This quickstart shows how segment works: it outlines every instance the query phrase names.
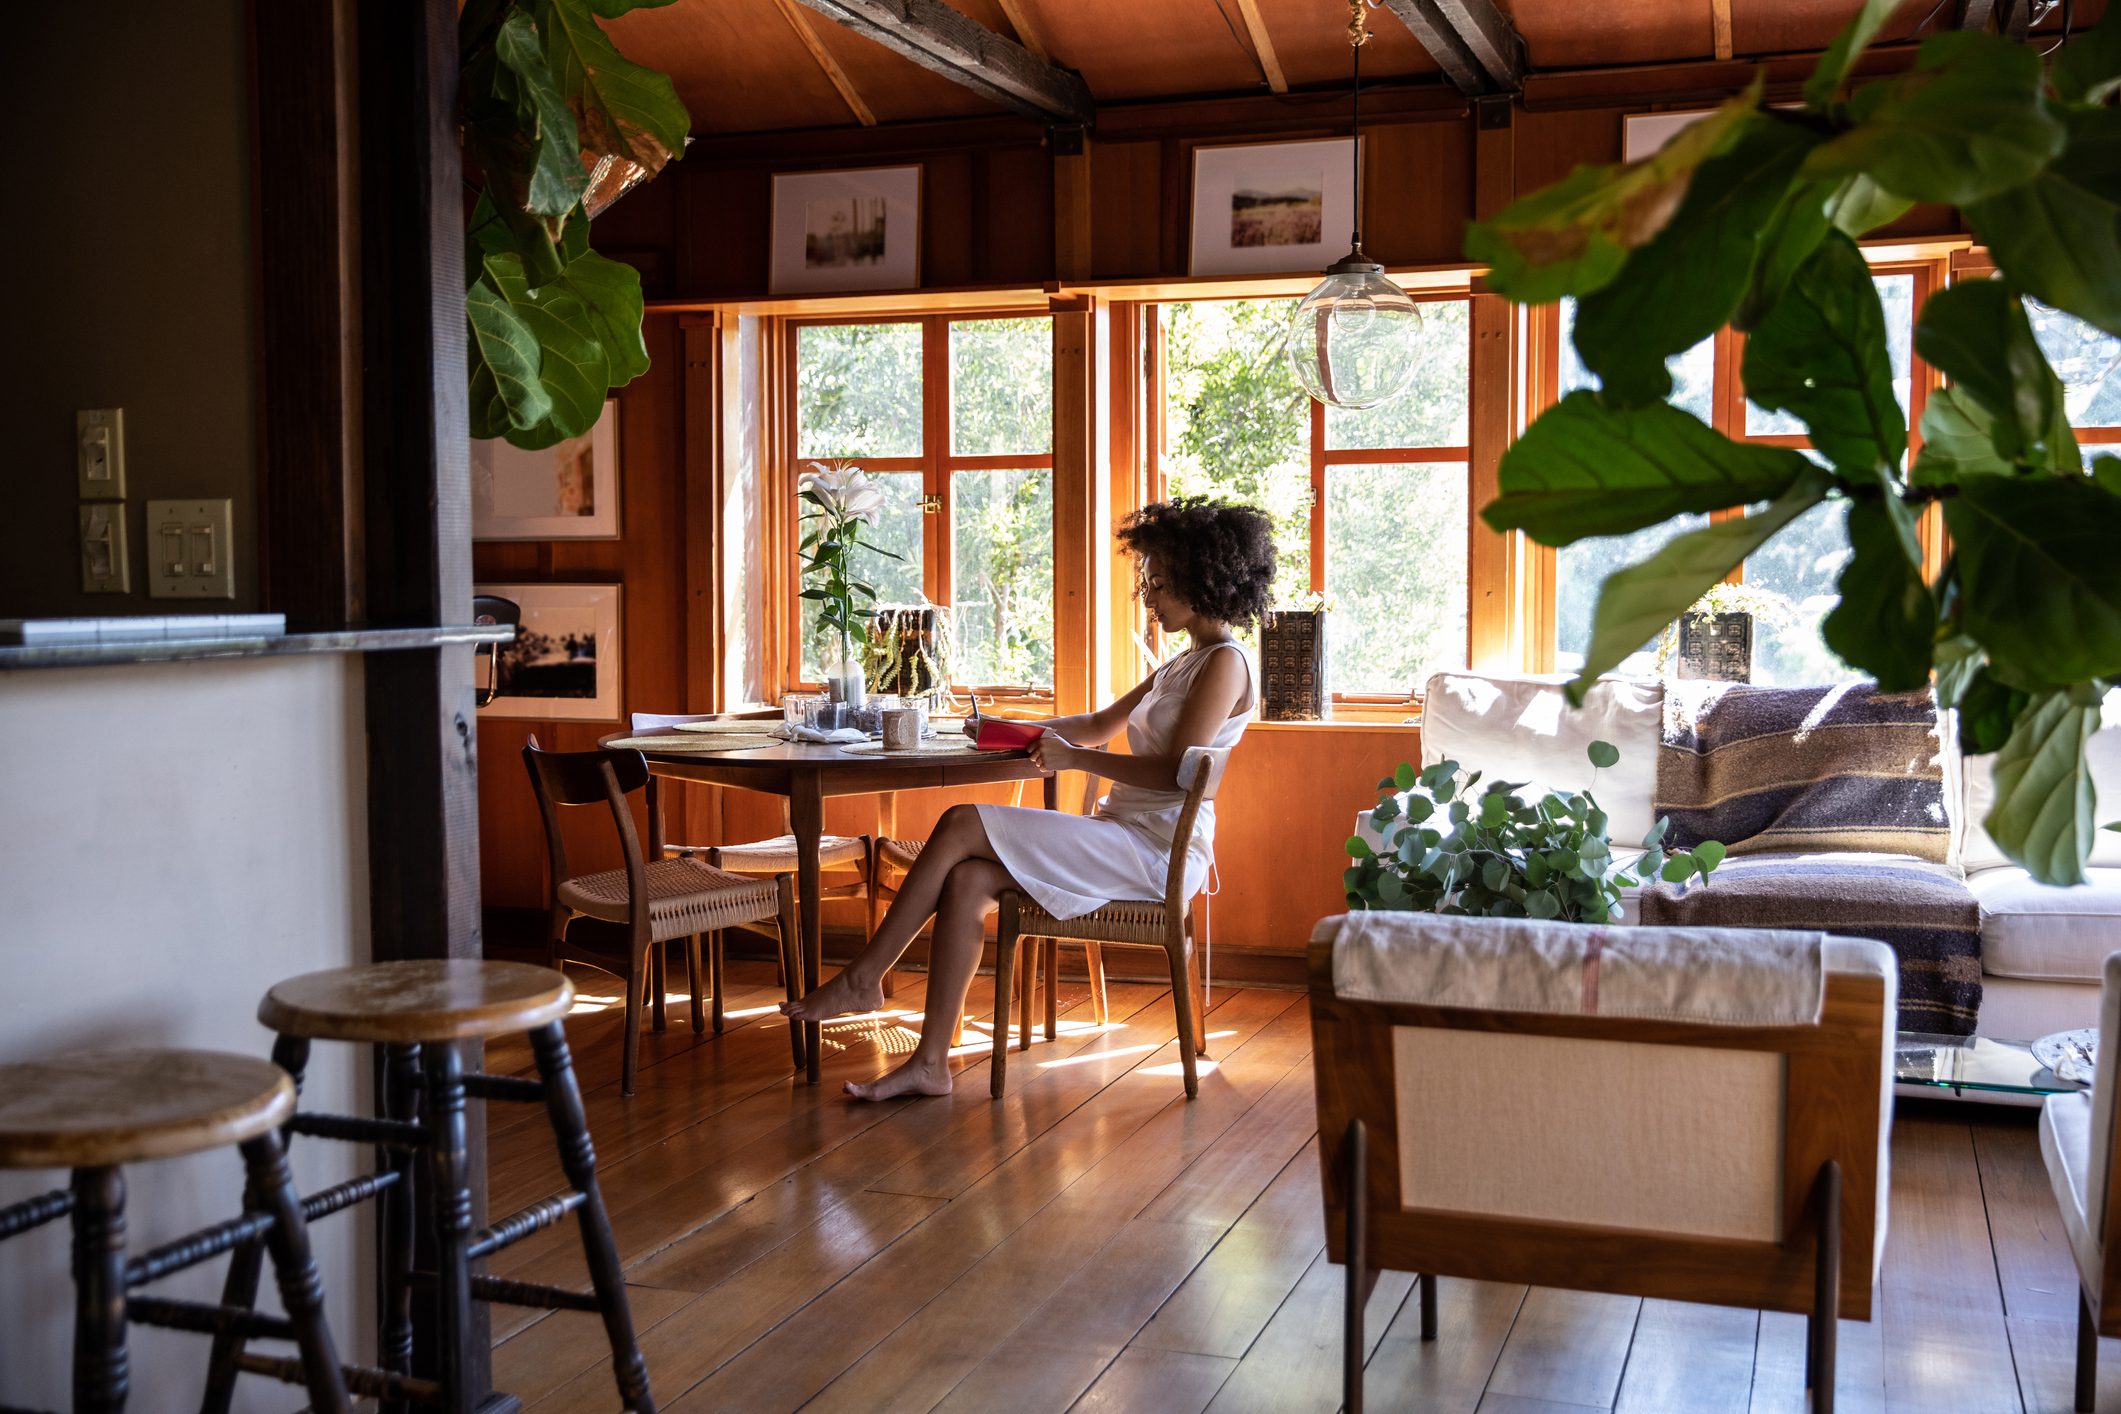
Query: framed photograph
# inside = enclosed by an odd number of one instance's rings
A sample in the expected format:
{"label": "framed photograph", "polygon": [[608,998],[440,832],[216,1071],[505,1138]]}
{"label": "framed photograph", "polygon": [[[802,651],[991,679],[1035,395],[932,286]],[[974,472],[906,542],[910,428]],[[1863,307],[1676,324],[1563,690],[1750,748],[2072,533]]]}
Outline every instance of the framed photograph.
{"label": "framed photograph", "polygon": [[1632,162],[1651,156],[1663,147],[1674,135],[1709,115],[1710,109],[1631,114],[1623,116],[1622,161]]}
{"label": "framed photograph", "polygon": [[919,282],[921,167],[911,166],[774,175],[770,292],[784,294],[914,289]]}
{"label": "framed photograph", "polygon": [[1355,225],[1350,138],[1195,148],[1189,270],[1194,275],[1313,273],[1347,254],[1347,240]]}
{"label": "framed photograph", "polygon": [[620,586],[613,584],[499,584],[475,585],[475,593],[509,598],[522,608],[517,641],[500,649],[495,675],[497,694],[493,702],[478,709],[481,716],[548,720],[613,721],[621,717]]}
{"label": "framed photograph", "polygon": [[563,540],[618,539],[621,533],[617,460],[618,402],[609,398],[598,421],[588,432],[539,451],[526,451],[499,439],[472,439],[470,461],[474,540]]}

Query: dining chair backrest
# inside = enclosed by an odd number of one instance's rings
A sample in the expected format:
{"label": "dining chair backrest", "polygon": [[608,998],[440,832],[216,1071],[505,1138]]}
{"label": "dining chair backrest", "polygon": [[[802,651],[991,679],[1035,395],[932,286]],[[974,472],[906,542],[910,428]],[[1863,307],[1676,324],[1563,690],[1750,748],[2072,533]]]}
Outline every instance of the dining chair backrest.
{"label": "dining chair backrest", "polygon": [[609,808],[623,849],[631,899],[640,900],[645,894],[645,868],[639,836],[625,797],[649,784],[649,770],[640,751],[603,749],[575,752],[541,750],[534,735],[528,739],[522,753],[538,804],[546,835],[554,891],[571,876],[567,866],[564,842],[558,819],[558,808],[604,804]]}
{"label": "dining chair backrest", "polygon": [[2115,1067],[2121,1067],[2121,951],[2105,958],[2102,995],[2091,1098],[2091,1130],[2087,1164],[2087,1219],[2092,1237],[2100,1243],[2104,1257],[2104,1289],[2121,1292],[2121,1245],[2111,1241],[2121,1209],[2121,1161],[2117,1161],[2116,1150],[2121,1134],[2117,1134]]}
{"label": "dining chair backrest", "polygon": [[[518,629],[521,621],[521,608],[517,602],[498,595],[473,595],[473,620],[474,625],[503,625]],[[486,644],[480,646],[487,661],[487,680],[484,686],[478,688],[478,706],[489,705],[499,694],[498,659],[501,644]]]}
{"label": "dining chair backrest", "polygon": [[1188,792],[1175,826],[1167,869],[1166,906],[1173,918],[1184,917],[1189,896],[1186,886],[1186,868],[1192,835],[1204,804],[1214,799],[1228,764],[1232,748],[1188,747],[1182,756],[1177,775],[1178,784]]}

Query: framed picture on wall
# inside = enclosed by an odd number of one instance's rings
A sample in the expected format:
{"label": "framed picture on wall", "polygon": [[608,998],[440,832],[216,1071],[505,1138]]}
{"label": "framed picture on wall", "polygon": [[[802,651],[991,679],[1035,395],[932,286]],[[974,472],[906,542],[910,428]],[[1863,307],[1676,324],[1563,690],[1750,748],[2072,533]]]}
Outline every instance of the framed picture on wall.
{"label": "framed picture on wall", "polygon": [[620,586],[613,584],[498,584],[475,585],[476,594],[499,596],[516,602],[522,610],[517,640],[501,648],[495,670],[495,701],[478,709],[482,717],[552,720],[615,721],[621,716]]}
{"label": "framed picture on wall", "polygon": [[773,182],[770,290],[777,294],[818,293],[913,289],[919,284],[921,166],[775,174]]}
{"label": "framed picture on wall", "polygon": [[1345,255],[1355,221],[1350,138],[1195,148],[1189,270],[1194,275],[1313,273]]}
{"label": "framed picture on wall", "polygon": [[584,434],[538,451],[526,451],[500,439],[472,439],[470,460],[474,540],[559,540],[618,539],[621,534],[617,459],[618,401],[609,398],[597,423]]}

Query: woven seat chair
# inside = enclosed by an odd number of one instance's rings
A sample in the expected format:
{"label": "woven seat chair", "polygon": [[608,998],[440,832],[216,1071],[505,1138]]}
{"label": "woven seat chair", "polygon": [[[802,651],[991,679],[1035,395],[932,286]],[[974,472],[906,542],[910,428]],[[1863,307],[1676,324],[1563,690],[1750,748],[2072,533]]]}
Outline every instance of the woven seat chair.
{"label": "woven seat chair", "polygon": [[[710,866],[733,874],[789,880],[791,887],[800,862],[787,801],[782,802],[783,833],[764,840],[710,846],[665,844],[666,856],[703,859]],[[822,887],[820,899],[863,898],[867,904],[867,934],[875,933],[880,903],[875,882],[877,878],[876,842],[869,836],[823,835],[819,847],[820,871],[854,871],[855,879]],[[633,714],[633,728],[705,721],[781,721],[781,712],[777,710],[676,716]],[[893,996],[896,982],[888,970],[882,983],[885,997]],[[778,980],[787,981],[785,961],[779,964]]]}
{"label": "woven seat chair", "polygon": [[[624,978],[627,997],[621,1093],[634,1093],[644,987],[651,992],[652,1025],[658,1033],[666,1028],[665,1005],[660,969],[649,967],[650,953],[673,939],[686,939],[692,1026],[696,1033],[707,1029],[701,973],[701,938],[708,937],[713,1032],[724,1030],[724,964],[721,935],[726,928],[771,920],[776,925],[789,1000],[802,996],[802,970],[796,946],[792,879],[751,879],[690,857],[645,861],[626,796],[645,787],[650,774],[639,751],[542,751],[533,736],[522,752],[545,827],[553,884],[548,945],[552,966],[575,960]],[[607,804],[617,829],[625,861],[623,868],[576,876],[569,874],[557,807]],[[805,1064],[802,1027],[791,1021],[792,1048],[798,1068]]]}
{"label": "woven seat chair", "polygon": [[[1214,798],[1228,764],[1229,748],[1191,747],[1182,756],[1177,780],[1188,792],[1174,831],[1163,900],[1115,900],[1076,918],[1056,919],[1018,890],[1005,890],[1001,896],[995,979],[997,1020],[990,1080],[993,1097],[1000,1098],[1004,1090],[1008,1029],[1001,1019],[1007,1017],[1011,976],[1018,966],[1018,946],[1027,939],[1046,939],[1048,1035],[1053,1035],[1058,943],[1081,942],[1088,952],[1105,944],[1157,948],[1166,952],[1175,1008],[1185,1092],[1189,1100],[1198,1094],[1197,1063],[1205,1033],[1200,990],[1191,980],[1195,938],[1185,879],[1188,847],[1203,804]],[[1092,961],[1093,999],[1100,1023],[1103,1019],[1101,962]],[[1029,991],[1026,987],[1021,1023],[1023,1048],[1030,1046]]]}

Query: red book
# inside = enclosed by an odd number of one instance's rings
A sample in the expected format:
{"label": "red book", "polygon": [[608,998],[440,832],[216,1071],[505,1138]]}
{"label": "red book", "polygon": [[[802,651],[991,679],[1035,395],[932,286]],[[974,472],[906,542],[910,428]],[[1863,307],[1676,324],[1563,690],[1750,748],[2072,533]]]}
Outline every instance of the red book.
{"label": "red book", "polygon": [[975,741],[976,749],[984,751],[1013,751],[1027,749],[1030,743],[1045,733],[1044,727],[1038,724],[991,718],[982,718]]}

